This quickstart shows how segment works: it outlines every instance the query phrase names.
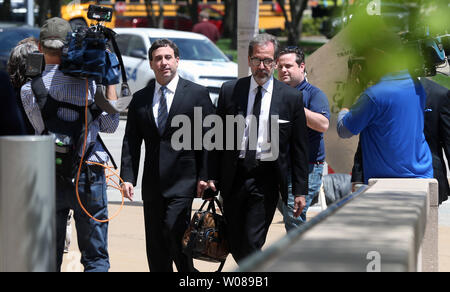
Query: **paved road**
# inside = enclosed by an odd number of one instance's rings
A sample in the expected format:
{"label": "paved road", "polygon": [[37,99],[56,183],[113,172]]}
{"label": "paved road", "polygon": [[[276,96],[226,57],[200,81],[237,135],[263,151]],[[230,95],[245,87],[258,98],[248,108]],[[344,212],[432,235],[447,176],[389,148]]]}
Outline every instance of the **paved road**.
{"label": "paved road", "polygon": [[[121,120],[117,129],[116,133],[112,134],[106,134],[102,133],[101,135],[106,145],[110,151],[114,158],[120,170],[120,163],[122,148],[122,143],[125,131],[126,124],[126,120]],[[135,202],[142,202],[141,185],[145,155],[145,148],[143,144],[142,149],[140,167],[138,182],[138,184],[135,189]],[[108,200],[111,202],[121,202],[122,198],[121,193],[115,189],[109,188],[108,193]]]}
{"label": "paved road", "polygon": [[[146,261],[144,227],[142,207],[140,203],[142,199],[141,192],[142,165],[144,160],[145,151],[143,148],[141,160],[141,168],[138,186],[136,189],[136,200],[137,204],[125,206],[119,216],[110,223],[109,236],[109,249],[111,260],[111,271],[115,272],[124,271],[137,272],[149,270]],[[440,271],[450,271],[450,223],[450,204],[449,202],[442,205],[439,210],[439,267]],[[102,136],[120,168],[120,160],[122,143],[126,122],[121,120],[118,131],[114,134]],[[76,233],[75,229],[72,238],[73,242],[69,253],[65,255],[63,271],[83,271],[79,262],[80,256],[76,241]],[[285,232],[281,214],[277,212],[270,229],[266,245],[267,246],[275,242],[284,236]],[[121,193],[113,189],[108,189],[108,195],[110,203],[110,215],[114,214],[119,207],[117,202],[121,202]],[[209,263],[196,261],[196,267],[201,271],[207,271],[212,272],[216,270],[218,265]],[[223,271],[233,271],[237,266],[230,256]],[[309,209],[308,217],[314,216],[320,211],[318,207]],[[197,199],[194,205],[194,210],[199,207],[199,202]]]}

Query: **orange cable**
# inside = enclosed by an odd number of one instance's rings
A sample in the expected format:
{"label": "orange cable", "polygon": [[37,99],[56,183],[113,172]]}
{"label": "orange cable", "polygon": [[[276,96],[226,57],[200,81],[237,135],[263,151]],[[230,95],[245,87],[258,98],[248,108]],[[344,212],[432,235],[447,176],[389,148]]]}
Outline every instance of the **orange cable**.
{"label": "orange cable", "polygon": [[[125,201],[125,197],[122,189],[112,186],[112,187],[121,191],[122,197],[122,202],[120,207],[118,211],[111,217],[105,220],[100,220],[91,215],[86,209],[83,205],[80,198],[78,187],[84,158],[87,144],[88,130],[88,121],[87,117],[88,113],[88,100],[89,88],[88,79],[86,79],[86,94],[85,117],[85,138],[84,138],[82,154],[77,174],[76,185],[76,194],[78,202],[81,208],[85,213],[87,215],[92,219],[97,222],[102,223],[107,223],[117,217],[122,210],[124,206]],[[107,179],[112,181],[109,177],[113,176],[117,176],[122,183],[124,183],[122,179],[117,173],[117,172],[112,170],[110,166],[98,163],[90,162],[86,162],[86,164],[91,165],[96,165],[101,166],[110,171],[114,174],[107,177]],[[116,185],[118,185],[118,182],[113,181]]]}

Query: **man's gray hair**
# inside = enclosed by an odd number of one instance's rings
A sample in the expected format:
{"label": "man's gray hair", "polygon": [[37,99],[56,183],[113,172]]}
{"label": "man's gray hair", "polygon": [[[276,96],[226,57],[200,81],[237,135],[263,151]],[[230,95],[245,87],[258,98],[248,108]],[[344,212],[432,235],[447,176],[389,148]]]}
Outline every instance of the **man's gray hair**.
{"label": "man's gray hair", "polygon": [[275,50],[274,56],[274,60],[278,59],[279,49],[279,43],[276,37],[272,35],[265,33],[263,34],[259,34],[254,37],[250,42],[249,47],[249,57],[253,57],[254,48],[257,46],[263,46],[269,42],[273,43]]}
{"label": "man's gray hair", "polygon": [[7,70],[10,76],[11,82],[13,84],[14,88],[19,89],[26,83],[27,79],[25,75],[26,71],[27,63],[27,56],[31,53],[38,51],[38,47],[35,39],[29,39],[31,40],[21,43],[14,48],[13,49],[10,55],[7,66]]}
{"label": "man's gray hair", "polygon": [[60,55],[65,44],[60,40],[45,40],[40,42],[43,50],[45,54],[54,55]]}

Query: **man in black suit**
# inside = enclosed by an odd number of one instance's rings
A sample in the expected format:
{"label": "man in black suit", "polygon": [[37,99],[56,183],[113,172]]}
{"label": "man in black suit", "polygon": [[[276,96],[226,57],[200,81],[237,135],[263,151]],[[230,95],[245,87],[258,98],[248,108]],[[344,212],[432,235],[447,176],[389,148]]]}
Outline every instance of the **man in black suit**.
{"label": "man in black suit", "polygon": [[2,107],[0,111],[0,136],[17,135],[25,135],[26,133],[23,117],[20,111],[20,109],[15,98],[15,94],[8,75],[6,72],[0,71],[0,92],[2,92]]}
{"label": "man in black suit", "polygon": [[195,150],[192,144],[181,150],[176,150],[172,144],[173,134],[181,130],[176,121],[179,116],[187,117],[193,126],[195,109],[201,109],[204,116],[212,114],[214,110],[207,89],[179,77],[177,71],[179,60],[179,50],[174,42],[167,40],[155,41],[149,51],[150,66],[155,73],[156,80],[150,82],[148,86],[135,94],[129,108],[127,125],[123,142],[121,172],[121,176],[125,182],[122,187],[126,197],[133,199],[133,187],[137,182],[142,140],[146,144],[146,154],[142,187],[148,260],[150,271],[155,272],[171,272],[174,261],[179,272],[186,272],[193,271],[192,259],[183,254],[181,246],[182,238],[190,222],[192,203],[196,193],[200,197],[207,186],[207,152],[202,150]]}
{"label": "man in black suit", "polygon": [[447,176],[447,169],[443,155],[444,151],[448,161],[450,158],[450,90],[426,78],[421,78],[420,82],[423,86],[427,95],[425,111],[425,124],[424,133],[432,154],[433,162],[434,177],[439,181],[439,205],[448,200],[450,192],[449,184]]}
{"label": "man in black suit", "polygon": [[[292,175],[293,193],[296,197],[294,211],[296,218],[300,215],[306,203],[305,198],[308,192],[308,135],[305,115],[301,92],[273,78],[274,70],[278,52],[278,43],[275,37],[266,34],[256,36],[250,43],[248,61],[252,72],[252,76],[223,84],[218,103],[217,114],[224,120],[241,116],[245,121],[245,129],[236,130],[236,125],[225,124],[224,129],[225,145],[229,145],[231,136],[237,142],[235,150],[216,151],[211,155],[210,176],[209,186],[214,190],[218,186],[224,201],[224,211],[228,226],[228,236],[232,255],[238,263],[254,252],[260,250],[265,242],[269,227],[272,221],[280,194],[286,204],[288,189],[287,176]],[[235,133],[243,131],[243,136]],[[277,125],[279,132],[273,130]],[[278,120],[269,118],[278,116]],[[264,146],[270,144],[270,149]],[[258,133],[252,135],[252,131]]]}

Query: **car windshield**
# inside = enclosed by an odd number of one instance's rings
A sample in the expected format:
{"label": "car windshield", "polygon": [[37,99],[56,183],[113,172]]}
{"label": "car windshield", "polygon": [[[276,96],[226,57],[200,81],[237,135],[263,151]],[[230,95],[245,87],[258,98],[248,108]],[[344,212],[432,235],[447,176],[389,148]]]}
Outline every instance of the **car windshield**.
{"label": "car windshield", "polygon": [[26,38],[31,37],[39,38],[39,30],[17,30],[1,29],[0,27],[0,53],[9,53],[17,44],[17,43]]}
{"label": "car windshield", "polygon": [[[229,62],[229,59],[214,45],[208,40],[189,39],[177,38],[168,38],[172,41],[179,47],[180,53],[180,59],[183,60],[204,61],[225,62]],[[152,42],[157,39],[150,39],[151,43]]]}

